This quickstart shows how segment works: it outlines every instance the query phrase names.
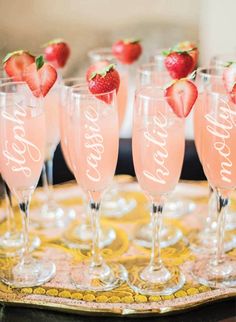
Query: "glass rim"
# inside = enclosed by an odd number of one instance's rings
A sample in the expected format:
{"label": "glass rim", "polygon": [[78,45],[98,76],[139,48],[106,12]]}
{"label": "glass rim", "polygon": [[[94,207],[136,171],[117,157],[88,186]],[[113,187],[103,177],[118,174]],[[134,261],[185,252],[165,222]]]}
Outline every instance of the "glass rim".
{"label": "glass rim", "polygon": [[[70,77],[63,79],[63,83],[62,86],[67,88],[71,88],[75,87],[79,85],[84,85],[86,84],[86,80],[85,77],[81,76],[77,76],[79,77]],[[78,83],[77,83],[73,85],[66,85],[66,82],[72,82],[77,81],[78,79]],[[83,81],[85,82],[82,82]]]}
{"label": "glass rim", "polygon": [[[211,70],[215,70],[215,71],[217,70],[223,72],[225,68],[226,67],[220,66],[211,66],[211,65],[207,67],[198,67],[196,71],[196,74],[202,76],[208,76],[210,78],[218,78],[218,79],[222,78],[222,73],[218,74],[212,74],[208,72]],[[207,72],[204,72],[205,71]]]}
{"label": "glass rim", "polygon": [[211,59],[217,60],[222,62],[224,60],[221,58],[230,57],[235,57],[235,62],[236,60],[236,49],[233,53],[233,51],[231,52],[227,52],[219,54],[221,53],[219,53],[212,56]]}
{"label": "glass rim", "polygon": [[[96,94],[94,94],[90,92],[88,87],[87,84],[77,84],[80,86],[72,87],[71,88],[71,95],[74,97],[99,97],[108,95],[116,93],[116,89],[114,89],[110,91],[102,93]],[[86,89],[86,93],[81,93],[77,92],[81,87],[84,92]]]}
{"label": "glass rim", "polygon": [[1,89],[7,86],[12,85],[12,86],[19,85],[26,85],[28,84],[24,81],[10,81],[8,82],[7,82],[0,84],[0,95],[4,95],[15,94],[15,92],[13,91],[5,92],[4,93]]}
{"label": "glass rim", "polygon": [[146,85],[148,86],[144,86],[135,91],[135,98],[139,97],[139,98],[147,100],[154,100],[158,101],[163,100],[169,97],[170,96],[164,96],[164,95],[161,97],[157,97],[153,95],[142,94],[141,92],[144,90],[153,89],[161,90],[159,91],[164,94],[166,89],[160,86],[154,85]]}
{"label": "glass rim", "polygon": [[149,70],[145,69],[147,70],[144,69],[150,67],[155,67],[156,69],[154,71],[158,71],[158,72],[163,73],[167,75],[169,75],[168,71],[166,69],[162,70],[158,70],[159,68],[159,66],[154,62],[148,62],[150,63],[145,63],[141,65],[140,64],[137,70],[139,74],[148,74],[148,75],[152,73],[153,72],[153,70]]}
{"label": "glass rim", "polygon": [[102,56],[103,54],[106,55],[110,55],[111,57],[111,59],[115,59],[115,58],[112,53],[112,48],[110,47],[99,47],[92,49],[88,51],[88,57],[91,58]]}

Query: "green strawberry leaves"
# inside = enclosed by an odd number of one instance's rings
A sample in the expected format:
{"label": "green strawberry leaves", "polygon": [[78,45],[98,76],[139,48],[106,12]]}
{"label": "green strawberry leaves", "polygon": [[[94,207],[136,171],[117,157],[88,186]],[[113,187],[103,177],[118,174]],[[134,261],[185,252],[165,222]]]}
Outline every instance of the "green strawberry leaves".
{"label": "green strawberry leaves", "polygon": [[89,80],[92,80],[96,75],[100,75],[101,77],[105,77],[108,72],[113,69],[115,69],[115,64],[111,64],[107,66],[106,66],[100,70],[93,72],[90,77]]}
{"label": "green strawberry leaves", "polygon": [[41,69],[44,64],[44,59],[42,55],[41,55],[37,57],[35,61],[37,70]]}

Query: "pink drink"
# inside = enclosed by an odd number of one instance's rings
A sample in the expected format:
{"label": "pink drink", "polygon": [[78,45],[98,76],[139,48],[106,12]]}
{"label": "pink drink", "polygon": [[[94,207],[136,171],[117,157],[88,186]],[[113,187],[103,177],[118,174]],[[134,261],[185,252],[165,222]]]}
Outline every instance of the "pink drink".
{"label": "pink drink", "polygon": [[59,118],[59,111],[60,97],[59,88],[55,86],[48,94],[45,98],[44,105],[46,124],[46,150],[45,155],[46,159],[49,159],[52,152],[54,152],[60,140]]}
{"label": "pink drink", "polygon": [[204,94],[199,92],[197,100],[194,107],[194,136],[195,146],[200,160],[201,162],[201,151],[202,137],[201,133],[202,123],[202,119],[200,118],[200,114],[201,114],[204,96]]}
{"label": "pink drink", "polygon": [[72,142],[69,142],[73,148],[70,151],[71,160],[77,161],[75,169],[73,166],[75,178],[85,191],[94,191],[101,192],[105,190],[112,181],[116,166],[118,154],[118,144],[119,130],[116,109],[98,99],[94,98],[90,104],[84,100],[73,115],[72,122]]}
{"label": "pink drink", "polygon": [[235,188],[236,184],[236,151],[235,147],[236,129],[236,107],[231,101],[230,103],[228,96],[215,93],[205,93],[201,104],[198,105],[195,112],[196,124],[199,128],[199,138],[201,135],[202,144],[199,144],[199,151],[204,171],[211,186],[227,190],[231,190]]}
{"label": "pink drink", "polygon": [[63,154],[64,157],[67,165],[71,172],[73,172],[72,164],[70,159],[69,150],[69,143],[71,139],[70,136],[71,129],[69,120],[69,116],[67,110],[66,111],[67,107],[65,106],[61,106],[60,109],[60,126],[61,142],[61,146]]}
{"label": "pink drink", "polygon": [[[147,108],[153,109],[153,113],[149,112],[147,116],[145,116],[141,113],[139,114],[136,109],[134,116],[133,126],[132,147],[135,170],[140,186],[149,196],[156,197],[160,196],[173,190],[178,182],[180,176],[183,160],[185,143],[184,136],[184,121],[181,119],[176,117],[171,110],[167,114],[166,110],[166,104],[160,101],[160,102],[154,102],[160,106],[147,106]],[[136,106],[135,108],[137,109],[140,107]]]}
{"label": "pink drink", "polygon": [[126,110],[128,94],[128,73],[124,72],[125,73],[120,74],[120,86],[117,95],[117,103],[118,111],[119,125],[120,129],[122,125],[124,120]]}
{"label": "pink drink", "polygon": [[45,119],[43,110],[39,109],[26,107],[18,105],[19,106],[13,108],[9,107],[1,112],[0,117],[0,147],[1,151],[0,156],[1,168],[2,174],[9,187],[20,200],[22,193],[20,192],[34,190],[38,182],[44,160],[45,138]]}

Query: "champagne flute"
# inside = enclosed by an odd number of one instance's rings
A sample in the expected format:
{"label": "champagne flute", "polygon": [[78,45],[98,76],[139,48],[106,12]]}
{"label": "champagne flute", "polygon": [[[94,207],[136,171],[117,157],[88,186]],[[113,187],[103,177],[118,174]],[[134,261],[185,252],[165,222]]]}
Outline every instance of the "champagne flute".
{"label": "champagne flute", "polygon": [[[82,84],[86,85],[85,79],[81,77],[74,78],[68,78],[63,81],[64,85],[61,89],[60,119],[61,145],[64,157],[67,164],[72,174],[77,165],[77,159],[73,159],[74,153],[69,149],[73,148],[69,143],[72,139],[72,135],[70,123],[70,120],[72,112],[70,97],[71,89],[76,87]],[[90,218],[87,207],[85,207],[85,198],[84,193],[81,193],[81,197],[83,201],[82,210],[78,211],[77,217],[65,231],[63,237],[64,242],[69,246],[67,247],[83,249],[87,250],[91,248],[92,236],[93,233],[91,227]],[[102,226],[100,233],[100,248],[110,245],[116,237],[116,233],[114,229],[108,226]]]}
{"label": "champagne flute", "polygon": [[90,262],[79,263],[71,272],[71,277],[76,286],[80,289],[84,290],[103,291],[113,289],[123,283],[127,276],[126,271],[122,265],[113,263],[106,263],[103,258],[100,252],[100,212],[101,200],[104,192],[112,182],[115,171],[118,156],[119,132],[116,98],[116,94],[115,90],[111,92],[98,95],[92,95],[86,86],[81,85],[72,90],[72,108],[71,127],[73,139],[68,143],[72,145],[73,156],[77,161],[77,165],[74,172],[77,182],[86,194],[90,209],[92,232],[93,230],[92,254]]}
{"label": "champagne flute", "polygon": [[11,268],[1,269],[1,280],[5,283],[13,287],[30,287],[43,284],[52,278],[55,273],[55,265],[51,262],[31,257],[29,250],[29,209],[31,198],[39,179],[44,159],[45,139],[45,118],[42,100],[33,96],[25,82],[13,82],[0,85],[0,152],[1,169],[3,177],[18,202],[23,219],[23,238],[24,242],[20,262]]}
{"label": "champagne flute", "polygon": [[[190,241],[190,246],[192,250],[196,253],[203,254],[215,253],[217,246],[216,232],[217,224],[217,198],[216,191],[209,185],[209,193],[208,210],[206,219],[204,223],[203,229]],[[197,75],[196,82],[198,86],[198,98],[195,104],[194,123],[194,130],[195,144],[200,161],[202,160],[201,151],[202,151],[201,147],[203,138],[201,129],[202,125],[202,116],[199,111],[202,111],[202,107],[205,103],[204,102],[205,98],[204,89],[207,86],[209,86],[209,82],[215,83],[214,77],[208,77],[208,82],[206,82],[206,77],[205,73],[198,73]],[[224,240],[224,250],[228,251],[235,247],[236,240],[232,234],[226,232]],[[223,69],[219,69],[219,71],[223,72]],[[211,71],[209,68],[209,72]]]}
{"label": "champagne flute", "polygon": [[[230,53],[217,55],[213,56],[210,61],[210,65],[213,67],[225,67],[229,65],[229,63],[236,63],[236,51]],[[231,211],[229,210],[226,217],[226,230],[228,231],[235,230],[236,228],[236,212],[232,210]]]}
{"label": "champagne flute", "polygon": [[[6,226],[6,230],[4,234],[0,236],[0,257],[7,257],[14,256],[21,251],[23,243],[23,234],[17,229],[15,220],[15,216],[13,212],[12,203],[12,194],[5,181],[3,181],[3,185],[5,200]],[[39,236],[34,236],[30,238],[30,251],[40,246],[41,242]],[[4,70],[0,70],[0,85],[6,83],[12,82],[13,80],[12,78],[7,76]]]}
{"label": "champagne flute", "polygon": [[[137,91],[143,87],[147,86],[151,86],[156,85],[154,86],[164,87],[171,82],[171,79],[168,72],[164,68],[163,70],[163,65],[154,63],[147,63],[140,66],[137,71],[136,78],[136,85]],[[160,235],[160,244],[161,248],[168,247],[177,243],[183,236],[181,230],[169,225],[163,225]],[[134,234],[134,241],[143,247],[150,248],[152,247],[152,235],[151,233],[152,229],[152,225],[151,220],[148,224],[144,225],[139,225],[136,230]],[[170,208],[167,202],[165,207]],[[174,201],[178,203],[182,201],[176,200]],[[164,214],[165,216],[166,211],[165,209]],[[168,214],[170,212],[167,210]]]}
{"label": "champagne flute", "polygon": [[[119,125],[120,131],[124,123],[127,115],[129,106],[130,98],[132,98],[131,83],[131,65],[123,65],[116,61],[115,57],[113,56],[111,48],[96,48],[88,52],[88,54],[91,64],[93,64],[97,62],[106,61],[110,63],[114,63],[117,65],[117,69],[120,75],[120,83],[119,90],[117,94],[117,104],[119,121]],[[124,196],[120,194],[119,187],[115,182],[112,187],[106,195],[104,196],[102,208],[102,212],[106,217],[111,218],[119,218],[123,216],[133,210],[136,206],[136,200],[133,198],[128,199]]]}
{"label": "champagne flute", "polygon": [[163,89],[154,85],[143,87],[136,92],[134,107],[132,144],[135,171],[140,186],[149,199],[152,205],[151,210],[152,232],[152,245],[151,256],[149,264],[143,263],[138,263],[128,272],[128,283],[134,291],[142,294],[153,295],[168,295],[174,293],[184,285],[185,281],[184,275],[180,272],[179,268],[174,266],[172,262],[164,264],[161,257],[160,242],[160,234],[162,222],[162,213],[165,201],[168,195],[175,187],[179,179],[183,162],[185,142],[184,131],[184,119],[177,117],[168,104]]}
{"label": "champagne flute", "polygon": [[[171,218],[176,218],[192,212],[196,209],[196,205],[193,201],[181,198],[181,200],[179,200],[179,198],[178,194],[174,192],[166,204],[165,209],[165,215]],[[157,49],[154,54],[153,54],[149,57],[149,61],[154,64],[156,64],[157,67],[156,67],[159,73],[159,80],[163,80],[167,79],[166,73],[166,68],[164,63],[165,57],[163,53],[163,52],[168,51],[168,48],[165,48],[161,49]],[[187,125],[189,122],[189,127],[192,128],[192,121],[190,117],[186,122]],[[149,76],[147,74],[147,81]],[[144,76],[142,76],[144,80],[145,80]],[[164,75],[162,76],[160,78],[160,75]],[[169,77],[170,81],[172,80]],[[164,74],[160,74],[160,72],[162,73]]]}
{"label": "champagne flute", "polygon": [[47,199],[43,201],[43,204],[39,212],[38,209],[32,212],[32,221],[41,228],[50,228],[54,227],[65,228],[69,223],[71,219],[70,215],[74,216],[74,213],[71,212],[67,213],[63,207],[59,206],[55,198],[53,187],[53,159],[56,148],[59,143],[60,139],[60,123],[59,118],[61,87],[61,82],[59,78],[55,83],[45,98],[44,103],[46,126],[46,137],[45,156],[45,160],[43,169],[42,174],[42,178],[44,190],[44,195]]}
{"label": "champagne flute", "polygon": [[198,105],[195,113],[201,124],[199,131],[200,133],[199,147],[201,162],[209,184],[215,192],[217,197],[217,215],[216,242],[217,246],[214,253],[198,259],[193,266],[192,271],[195,278],[201,283],[210,287],[222,288],[236,286],[236,262],[230,257],[224,254],[225,219],[228,207],[230,194],[236,188],[236,152],[234,139],[236,135],[236,106],[233,102],[232,96],[226,92],[222,75],[224,68],[200,68],[197,72],[197,79],[201,78],[200,87],[200,92],[202,96],[202,104]]}

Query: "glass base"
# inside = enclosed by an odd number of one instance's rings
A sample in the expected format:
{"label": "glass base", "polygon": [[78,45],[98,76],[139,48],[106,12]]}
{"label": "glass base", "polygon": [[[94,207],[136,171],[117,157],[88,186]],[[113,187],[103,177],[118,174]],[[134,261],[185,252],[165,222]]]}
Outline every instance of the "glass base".
{"label": "glass base", "polygon": [[198,259],[196,263],[194,263],[192,270],[193,277],[201,284],[213,288],[236,287],[236,261],[232,258],[225,256],[222,263],[221,262],[218,266],[212,265],[209,258]]}
{"label": "glass base", "polygon": [[67,227],[71,220],[75,218],[76,214],[74,210],[72,209],[64,209],[60,207],[55,203],[52,204],[47,204],[43,205],[41,209],[33,210],[35,209],[32,210],[30,215],[32,224],[38,228],[44,229],[57,228],[63,228]]}
{"label": "glass base", "polygon": [[28,262],[19,263],[11,269],[2,270],[0,276],[1,281],[6,284],[10,286],[15,288],[28,287],[32,287],[41,285],[47,282],[52,279],[55,275],[56,271],[56,267],[54,263],[37,259],[32,259]]}
{"label": "glass base", "polygon": [[145,295],[151,295],[155,296],[162,295],[170,295],[182,288],[185,282],[185,276],[181,272],[178,267],[175,267],[171,265],[163,267],[161,270],[155,271],[150,270],[150,266],[145,266],[145,264],[139,264],[141,265],[136,264],[128,273],[128,285],[136,292]]}
{"label": "glass base", "polygon": [[[206,255],[215,254],[217,247],[217,242],[216,238],[214,238],[215,233],[208,230],[202,231],[195,235],[189,237],[190,247],[190,248],[193,252],[197,254]],[[229,232],[225,232],[224,243],[224,252],[227,252],[231,250],[236,247],[236,237],[235,235]]]}
{"label": "glass base", "polygon": [[[23,234],[19,232],[13,233],[7,232],[2,236],[0,238],[0,257],[12,257],[19,256],[22,252],[22,247],[24,242],[23,238]],[[30,246],[29,248],[30,252],[31,252],[40,246],[41,242],[40,238],[36,236],[31,236],[30,234],[29,239]]]}
{"label": "glass base", "polygon": [[127,214],[133,210],[136,207],[137,203],[135,199],[127,199],[116,194],[116,195],[111,198],[112,199],[106,198],[105,197],[102,203],[102,207],[101,211],[104,216],[110,218],[119,218]]}
{"label": "glass base", "polygon": [[117,264],[108,264],[110,265],[104,264],[98,268],[91,268],[90,263],[81,263],[71,270],[71,277],[72,281],[78,289],[83,290],[96,291],[106,291],[111,290],[118,287],[122,284],[127,280],[127,272],[123,265]]}
{"label": "glass base", "polygon": [[[171,226],[163,226],[161,232],[161,240],[160,244],[161,248],[165,248],[171,246],[172,246],[182,239],[183,235],[181,231],[181,230]],[[134,237],[134,242],[143,247],[147,248],[151,248],[152,246],[152,227],[150,223],[149,224],[143,225],[138,226],[138,227],[135,232]]]}
{"label": "glass base", "polygon": [[170,201],[166,202],[164,209],[164,216],[168,217],[169,218],[177,218],[192,212],[196,209],[196,205],[193,201],[189,200],[168,200]]}
{"label": "glass base", "polygon": [[229,211],[226,215],[226,220],[225,218],[226,224],[226,231],[235,230],[236,228],[236,212],[232,211]]}
{"label": "glass base", "polygon": [[[92,239],[92,233],[91,226],[86,224],[82,224],[76,225],[72,223],[71,227],[67,230],[66,231],[63,237],[63,242],[70,248],[74,248],[78,249],[87,250],[91,249]],[[114,229],[110,227],[108,227],[101,225],[100,238],[100,248],[103,248],[110,245],[115,239],[116,237],[116,233]]]}

